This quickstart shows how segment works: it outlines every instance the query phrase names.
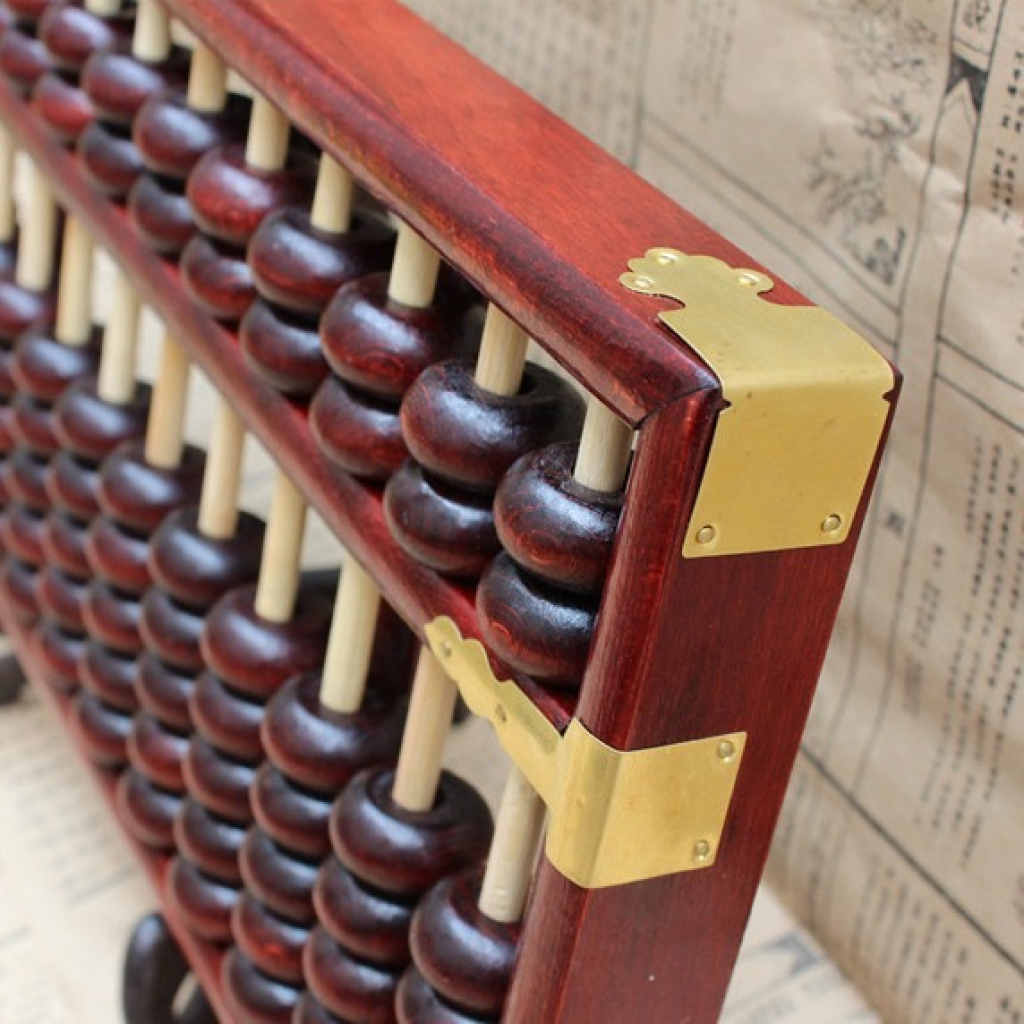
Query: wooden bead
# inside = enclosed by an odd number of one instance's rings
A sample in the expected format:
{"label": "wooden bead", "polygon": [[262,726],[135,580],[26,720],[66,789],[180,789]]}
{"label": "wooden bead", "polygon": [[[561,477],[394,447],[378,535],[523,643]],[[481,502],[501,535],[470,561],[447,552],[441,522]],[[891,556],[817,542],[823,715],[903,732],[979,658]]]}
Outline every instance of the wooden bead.
{"label": "wooden bead", "polygon": [[[26,510],[41,515],[48,511],[50,503],[46,487],[47,458],[38,456],[23,446],[15,450],[8,460],[7,477],[7,486],[12,500],[22,504]],[[38,532],[41,540],[42,526],[40,522]]]}
{"label": "wooden bead", "polygon": [[62,445],[80,457],[98,462],[106,457],[117,445],[126,440],[142,437],[145,432],[150,394],[149,385],[137,384],[132,402],[122,404],[108,403],[98,396],[95,380],[88,379],[70,386],[57,402],[55,428]]}
{"label": "wooden bead", "polygon": [[135,179],[128,196],[129,215],[135,229],[148,247],[165,256],[177,256],[196,232],[190,204],[183,190],[172,187],[148,174],[143,174]]}
{"label": "wooden bead", "polygon": [[4,551],[30,567],[38,567],[43,563],[44,555],[42,540],[45,523],[45,516],[20,503],[9,507],[5,518],[0,526],[0,543],[3,547]]}
{"label": "wooden bead", "polygon": [[[81,460],[65,449],[60,451],[50,463],[46,484],[53,511],[48,526],[48,534],[54,534],[54,551],[64,550],[67,558],[74,560],[74,565],[80,565],[79,553],[84,560],[84,546],[89,521],[99,513],[98,495],[99,483],[98,466],[92,462]],[[52,517],[59,513],[62,521],[57,524]],[[71,571],[77,571],[62,561],[61,565]],[[81,572],[90,572],[87,565]],[[50,553],[50,557],[61,557]]]}
{"label": "wooden bead", "polygon": [[183,770],[189,793],[210,810],[236,824],[245,825],[251,821],[249,791],[259,765],[234,760],[217,750],[200,735],[193,735],[183,766]]}
{"label": "wooden bead", "polygon": [[13,16],[16,24],[26,27],[35,28],[39,20],[55,0],[5,0],[5,6]]}
{"label": "wooden bead", "polygon": [[393,1024],[396,1020],[393,1003],[401,972],[368,963],[349,954],[323,929],[318,927],[311,932],[303,953],[303,967],[307,986],[316,999],[333,1014],[345,1021],[357,1020],[369,1024]]}
{"label": "wooden bead", "polygon": [[238,861],[241,874],[249,891],[259,900],[279,914],[297,923],[311,924],[314,920],[312,895],[318,872],[317,863],[288,853],[279,846],[259,827],[250,828],[239,851]]}
{"label": "wooden bead", "polygon": [[32,638],[33,648],[39,663],[44,684],[52,691],[59,694],[70,695],[78,689],[79,683],[77,664],[86,644],[83,637],[63,630],[53,621],[43,619],[35,625]]}
{"label": "wooden bead", "polygon": [[360,479],[383,483],[396,471],[406,457],[407,451],[401,432],[399,405],[388,399],[380,399],[352,388],[336,377],[327,377],[317,390],[309,411],[311,429],[320,449],[329,461]]}
{"label": "wooden bead", "polygon": [[238,889],[222,883],[203,873],[183,857],[176,857],[172,862],[167,879],[168,891],[171,899],[189,928],[200,937],[214,943],[228,943],[231,938],[230,920],[232,910],[239,896]]}
{"label": "wooden bead", "polygon": [[88,582],[69,576],[53,565],[48,565],[40,572],[37,589],[38,603],[42,614],[64,628],[81,634],[85,629],[83,610],[88,588]]}
{"label": "wooden bead", "polygon": [[140,59],[129,48],[122,47],[94,51],[83,66],[81,76],[82,87],[89,96],[98,120],[130,129],[136,115],[149,98],[167,89],[182,89],[186,78],[189,58],[187,51],[175,47],[165,61],[154,63]]}
{"label": "wooden bead", "polygon": [[20,392],[30,394],[33,398],[50,403],[56,402],[67,388],[79,380],[97,371],[102,341],[102,329],[97,327],[85,345],[69,345],[56,340],[51,332],[35,329],[22,334],[16,342],[10,373]]}
{"label": "wooden bead", "polygon": [[188,743],[187,739],[161,726],[159,722],[143,710],[136,713],[131,733],[128,740],[128,755],[133,768],[157,786],[171,793],[181,795],[184,791],[184,782],[181,767]]}
{"label": "wooden bead", "polygon": [[306,992],[301,995],[293,1011],[291,1024],[345,1024],[340,1019],[320,1005],[312,994]]}
{"label": "wooden bead", "polygon": [[585,667],[598,608],[598,600],[553,589],[521,570],[509,556],[503,553],[489,566],[481,580],[477,595],[477,612],[484,641],[496,655],[517,670],[553,685],[578,686]]}
{"label": "wooden bead", "polygon": [[293,987],[277,981],[260,971],[236,949],[231,949],[225,957],[221,967],[221,982],[234,1019],[251,1024],[289,1024],[293,1005],[298,997],[298,991]]}
{"label": "wooden bead", "polygon": [[113,199],[123,199],[144,170],[142,159],[127,130],[99,120],[93,120],[78,134],[76,149],[84,175],[94,189]]}
{"label": "wooden bead", "polygon": [[271,838],[290,852],[313,859],[321,859],[330,852],[328,825],[331,809],[331,800],[305,791],[293,785],[268,762],[260,767],[249,795],[255,821]]}
{"label": "wooden bead", "polygon": [[0,343],[11,346],[20,335],[30,330],[44,330],[54,315],[54,294],[49,291],[39,291],[23,287],[12,279],[0,279]]}
{"label": "wooden bead", "polygon": [[262,702],[232,689],[212,672],[204,672],[197,677],[190,701],[190,713],[196,729],[218,750],[229,756],[249,762],[258,762],[264,754],[260,733],[260,728],[264,715],[264,706]]}
{"label": "wooden bead", "polygon": [[194,302],[212,318],[234,325],[242,318],[257,296],[250,269],[244,259],[244,250],[220,242],[196,232],[182,251],[179,264],[186,290]]}
{"label": "wooden bead", "polygon": [[234,911],[232,922],[232,932],[239,949],[258,968],[277,980],[297,986],[302,985],[302,952],[308,929],[276,914],[246,891],[242,896]]}
{"label": "wooden bead", "polygon": [[470,1014],[447,1003],[441,998],[416,968],[411,967],[403,975],[396,993],[396,1020],[403,1024],[489,1024],[496,1018],[485,1018]]}
{"label": "wooden bead", "polygon": [[27,97],[36,83],[50,66],[49,54],[41,41],[19,24],[8,29],[0,40],[0,72],[13,92],[23,97]]}
{"label": "wooden bead", "polygon": [[137,596],[143,594],[151,583],[147,560],[148,546],[144,536],[123,529],[113,520],[107,516],[99,515],[93,521],[87,532],[85,543],[86,555],[93,574],[102,579],[110,581],[123,591]]}
{"label": "wooden bead", "polygon": [[277,309],[257,297],[245,313],[239,326],[238,337],[249,365],[256,375],[274,389],[295,398],[305,398],[312,394],[329,372],[321,351],[315,318]]}
{"label": "wooden bead", "polygon": [[313,898],[318,921],[334,940],[353,955],[375,964],[400,969],[410,961],[409,930],[415,905],[414,898],[403,900],[382,893],[363,884],[335,858],[328,858],[324,863],[313,891]]}
{"label": "wooden bead", "polygon": [[313,669],[320,664],[325,649],[332,609],[331,598],[321,590],[306,585],[300,588],[292,619],[282,623],[262,619],[255,611],[256,586],[246,586],[234,590],[220,600],[210,612],[202,640],[204,657],[212,672],[247,694],[265,700],[292,674]]}
{"label": "wooden bead", "polygon": [[246,836],[245,828],[217,816],[193,799],[186,799],[174,824],[175,843],[183,858],[191,862],[208,875],[227,885],[237,887],[241,882],[238,859],[238,853]]}
{"label": "wooden bead", "polygon": [[38,575],[35,569],[10,554],[0,564],[0,593],[11,616],[15,622],[24,627],[29,627],[38,618],[38,600],[36,592]]}
{"label": "wooden bead", "polygon": [[434,807],[424,813],[410,813],[392,801],[393,769],[371,769],[355,775],[336,802],[330,820],[331,840],[336,856],[365,883],[399,897],[414,897],[427,890],[434,882],[460,868],[482,859],[490,842],[492,819],[484,801],[470,785],[448,772],[442,773]]}
{"label": "wooden bead", "polygon": [[127,761],[126,745],[131,725],[131,717],[107,706],[88,691],[81,690],[75,696],[68,721],[72,732],[88,758],[98,766],[111,769],[121,769]]}
{"label": "wooden bead", "polygon": [[69,3],[55,3],[49,5],[41,15],[38,25],[38,35],[46,47],[53,66],[59,70],[76,73],[80,71],[88,58],[94,51],[110,49],[123,39],[130,24],[124,17],[116,18],[102,17],[82,7]]}
{"label": "wooden bead", "polygon": [[90,636],[99,643],[125,655],[139,655],[144,647],[139,631],[139,623],[141,616],[141,604],[136,596],[115,591],[111,585],[100,579],[95,579],[90,583],[86,602],[82,610]]}
{"label": "wooden bead", "polygon": [[146,649],[157,656],[171,667],[180,671],[196,673],[202,670],[203,664],[200,648],[200,640],[204,622],[203,615],[178,604],[159,587],[151,587],[142,598],[140,610],[139,631]]}
{"label": "wooden bead", "polygon": [[59,441],[55,435],[53,427],[54,418],[51,406],[23,392],[17,395],[11,404],[10,413],[10,431],[15,445],[25,449],[34,455],[43,457],[40,470],[40,477],[44,475],[49,460],[59,449]]}
{"label": "wooden bead", "polygon": [[119,818],[132,836],[138,841],[157,850],[170,851],[174,849],[173,823],[182,801],[179,795],[161,790],[139,772],[129,769],[120,776],[117,784],[115,800]]}
{"label": "wooden bead", "polygon": [[92,106],[86,94],[75,82],[67,80],[63,71],[59,72],[51,68],[42,74],[32,87],[32,109],[54,138],[65,145],[73,145],[94,117]]}
{"label": "wooden bead", "polygon": [[513,971],[521,925],[492,921],[479,909],[478,901],[483,871],[473,869],[447,878],[434,887],[421,901],[414,916],[410,933],[410,942],[414,963],[424,978],[444,1000],[474,1015],[495,1020],[499,1019]]}
{"label": "wooden bead", "polygon": [[140,705],[169,728],[190,734],[193,728],[189,705],[189,699],[194,687],[194,674],[190,671],[179,671],[148,651],[139,658],[137,669],[136,692]]}
{"label": "wooden bead", "polygon": [[90,642],[86,646],[79,665],[79,673],[82,684],[91,693],[111,708],[119,710],[129,717],[133,714],[138,705],[135,689],[136,669],[134,656],[122,654],[106,646]]}

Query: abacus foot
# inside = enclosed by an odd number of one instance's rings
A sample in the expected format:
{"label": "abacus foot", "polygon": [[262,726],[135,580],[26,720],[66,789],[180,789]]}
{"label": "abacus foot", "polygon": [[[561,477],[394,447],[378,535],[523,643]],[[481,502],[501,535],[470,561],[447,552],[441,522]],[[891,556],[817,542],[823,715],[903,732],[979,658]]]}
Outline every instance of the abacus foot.
{"label": "abacus foot", "polygon": [[0,707],[15,703],[18,699],[26,682],[26,678],[18,660],[14,655],[7,655],[0,658]]}
{"label": "abacus foot", "polygon": [[156,913],[143,918],[136,927],[129,942],[125,959],[122,989],[122,1006],[126,1024],[216,1024],[216,1016],[198,985],[179,1009],[175,1008],[179,992],[188,979],[189,968],[186,960],[162,917]]}

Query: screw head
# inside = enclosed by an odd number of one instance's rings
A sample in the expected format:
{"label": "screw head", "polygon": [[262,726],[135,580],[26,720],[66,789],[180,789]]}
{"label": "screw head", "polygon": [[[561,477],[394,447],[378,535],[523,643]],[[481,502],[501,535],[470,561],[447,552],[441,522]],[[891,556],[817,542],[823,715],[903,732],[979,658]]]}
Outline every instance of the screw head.
{"label": "screw head", "polygon": [[711,543],[716,538],[716,531],[714,527],[710,525],[704,525],[697,531],[696,538],[697,543],[703,545]]}
{"label": "screw head", "polygon": [[698,862],[703,862],[709,859],[711,852],[711,845],[707,840],[701,839],[696,842],[693,849],[693,859]]}
{"label": "screw head", "polygon": [[837,532],[842,525],[842,519],[840,515],[834,513],[829,515],[822,521],[821,526],[822,533],[830,534]]}
{"label": "screw head", "polygon": [[729,740],[724,740],[718,745],[717,754],[720,760],[728,762],[733,758],[736,752],[735,744]]}

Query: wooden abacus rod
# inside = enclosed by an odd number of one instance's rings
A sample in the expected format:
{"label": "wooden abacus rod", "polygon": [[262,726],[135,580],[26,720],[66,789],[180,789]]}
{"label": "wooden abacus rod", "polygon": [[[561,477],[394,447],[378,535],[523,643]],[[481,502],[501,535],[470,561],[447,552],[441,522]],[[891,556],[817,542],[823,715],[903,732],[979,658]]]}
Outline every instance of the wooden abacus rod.
{"label": "wooden abacus rod", "polygon": [[152,395],[145,442],[145,459],[151,465],[163,468],[172,468],[180,465],[184,446],[184,423],[190,373],[190,363],[183,349],[170,334],[165,334],[162,347],[161,361]]}
{"label": "wooden abacus rod", "polygon": [[52,191],[44,174],[39,168],[31,164],[26,216],[26,223],[31,228],[22,232],[19,243],[15,277],[18,285],[28,290],[40,292],[48,289],[52,282],[54,267],[55,238],[57,226],[57,209]]}
{"label": "wooden abacus rod", "polygon": [[14,184],[17,150],[12,133],[5,125],[0,124],[0,242],[8,243],[14,239],[17,223],[14,192]]}
{"label": "wooden abacus rod", "polygon": [[93,326],[92,313],[93,240],[78,216],[69,215],[66,220],[61,257],[60,282],[55,328],[55,338],[66,346],[83,346],[91,339]]}
{"label": "wooden abacus rod", "polygon": [[325,152],[320,159],[317,181],[310,218],[313,227],[322,231],[338,234],[347,231],[351,224],[354,193],[354,181],[350,174],[336,161]]}
{"label": "wooden abacus rod", "polygon": [[381,598],[381,594],[372,578],[347,551],[343,560],[319,694],[320,703],[338,713],[353,714],[360,709],[364,697]]}
{"label": "wooden abacus rod", "polygon": [[139,0],[136,11],[132,48],[133,55],[141,60],[155,64],[164,61],[172,50],[171,17],[157,0]]}
{"label": "wooden abacus rod", "polygon": [[300,558],[308,507],[303,495],[283,472],[278,471],[265,540],[255,602],[255,611],[264,619],[275,622],[285,622],[291,620],[297,596],[301,570]]}
{"label": "wooden abacus rod", "polygon": [[121,0],[86,0],[84,6],[88,11],[101,17],[113,17],[120,13],[122,5]]}
{"label": "wooden abacus rod", "polygon": [[196,45],[192,53],[186,99],[189,106],[198,111],[212,113],[222,110],[226,103],[228,94],[227,81],[228,70],[226,65],[212,49],[201,43]]}
{"label": "wooden abacus rod", "polygon": [[400,222],[388,288],[388,297],[409,307],[425,308],[433,301],[440,265],[440,256],[425,240],[407,225]]}
{"label": "wooden abacus rod", "polygon": [[254,99],[246,145],[245,157],[246,163],[252,167],[265,171],[279,171],[286,164],[291,126],[288,120],[269,99],[257,92]]}
{"label": "wooden abacus rod", "polygon": [[106,402],[123,405],[131,401],[136,390],[136,355],[141,307],[138,296],[126,275],[119,271],[114,286],[113,307],[104,333],[103,346],[97,389],[99,397]]}
{"label": "wooden abacus rod", "polygon": [[215,426],[208,452],[198,515],[198,527],[201,533],[212,538],[227,539],[234,535],[238,519],[238,498],[245,433],[242,422],[227,399],[221,399]]}

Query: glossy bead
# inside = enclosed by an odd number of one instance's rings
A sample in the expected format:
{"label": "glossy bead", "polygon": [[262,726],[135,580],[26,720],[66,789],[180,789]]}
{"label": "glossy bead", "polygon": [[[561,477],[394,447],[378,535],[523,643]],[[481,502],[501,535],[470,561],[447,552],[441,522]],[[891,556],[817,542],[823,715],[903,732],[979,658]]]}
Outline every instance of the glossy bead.
{"label": "glossy bead", "polygon": [[136,713],[128,745],[129,757],[133,767],[154,784],[170,792],[179,794],[185,792],[181,766],[188,744],[188,739],[165,728],[154,718],[143,710]]}
{"label": "glossy bead", "polygon": [[51,518],[49,533],[59,532],[61,537],[54,537],[53,545],[68,551],[68,557],[77,559],[77,551],[84,551],[84,538],[90,520],[100,512],[97,497],[99,486],[99,473],[96,464],[78,458],[65,449],[59,452],[50,463],[46,484],[51,503],[55,510],[60,510],[65,521],[55,529]]}
{"label": "glossy bead", "polygon": [[300,997],[293,1011],[291,1024],[345,1024],[340,1019],[320,1005],[311,993],[305,992]]}
{"label": "glossy bead", "polygon": [[138,704],[135,692],[136,662],[133,656],[120,654],[114,650],[99,644],[87,643],[79,664],[79,673],[83,685],[106,705],[122,712],[130,718]]}
{"label": "glossy bead", "polygon": [[182,802],[179,794],[168,792],[152,784],[145,776],[134,770],[128,770],[119,777],[115,797],[119,817],[133,837],[141,843],[159,850],[169,851],[174,850],[173,822]]}
{"label": "glossy bead", "polygon": [[167,727],[189,734],[193,728],[189,705],[189,699],[194,686],[194,674],[190,671],[181,672],[146,650],[138,661],[136,685],[137,695],[140,705]]}
{"label": "glossy bead", "polygon": [[210,810],[236,824],[248,824],[251,819],[249,791],[259,766],[231,759],[214,748],[200,735],[193,735],[183,765],[183,772],[189,793]]}
{"label": "glossy bead", "polygon": [[78,743],[92,762],[102,767],[117,769],[123,767],[127,759],[126,746],[131,724],[131,717],[110,708],[86,690],[80,690],[75,696],[68,721]]}
{"label": "glossy bead", "polygon": [[32,90],[32,109],[53,136],[63,144],[72,145],[93,118],[93,109],[88,97],[75,82],[68,80],[67,73],[51,69],[43,73],[35,83]]}
{"label": "glossy bead", "polygon": [[88,343],[81,345],[69,345],[56,340],[51,333],[37,328],[22,334],[15,343],[11,374],[20,391],[44,402],[55,402],[69,386],[84,377],[97,372],[102,342],[102,328],[95,327]]}
{"label": "glossy bead", "polygon": [[314,919],[312,895],[317,875],[318,862],[301,858],[282,849],[260,827],[251,827],[239,851],[239,868],[247,888],[258,899],[279,914],[297,923],[311,923]]}
{"label": "glossy bead", "polygon": [[4,279],[0,278],[0,341],[11,347],[20,335],[29,330],[43,330],[53,317],[55,300],[54,295],[51,291],[37,291],[24,288],[11,278]]}
{"label": "glossy bead", "polygon": [[0,41],[0,70],[13,92],[22,97],[27,97],[36,83],[50,66],[50,58],[43,43],[28,29],[16,24],[5,31]]}
{"label": "glossy bead", "polygon": [[38,616],[38,601],[36,593],[38,574],[32,566],[27,565],[9,553],[0,564],[0,595],[14,621],[25,627],[30,626]]}
{"label": "glossy bead", "polygon": [[132,402],[122,404],[109,403],[99,397],[94,379],[88,379],[69,386],[57,402],[55,428],[62,445],[80,457],[98,462],[106,457],[117,445],[126,440],[141,437],[145,431],[151,390],[147,384],[137,384]]}
{"label": "glossy bead", "polygon": [[250,801],[256,822],[269,836],[288,850],[312,859],[321,859],[330,852],[328,825],[331,808],[330,800],[293,785],[269,763],[264,763],[257,774],[250,792]]}
{"label": "glossy bead", "polygon": [[143,646],[139,630],[141,611],[140,603],[136,597],[117,593],[106,581],[95,579],[89,586],[88,595],[83,611],[89,634],[97,642],[122,654],[136,656],[141,653]]}
{"label": "glossy bead", "polygon": [[229,324],[237,323],[255,299],[256,293],[250,269],[244,259],[244,251],[196,232],[182,250],[179,264],[186,290],[194,302],[211,317]]}
{"label": "glossy bead", "polygon": [[147,543],[144,536],[121,528],[114,519],[99,514],[88,529],[85,544],[86,554],[94,576],[113,582],[118,588],[135,595],[143,594],[151,583],[147,561]]}
{"label": "glossy bead", "polygon": [[83,632],[85,628],[83,610],[89,583],[71,576],[51,565],[46,567],[40,572],[37,589],[37,595],[41,613],[64,628],[79,633]]}
{"label": "glossy bead", "polygon": [[238,890],[204,874],[190,862],[179,856],[173,860],[167,876],[168,893],[190,929],[202,938],[215,943],[227,943],[231,938],[230,919],[232,910],[239,896]]}
{"label": "glossy bead", "polygon": [[33,635],[33,648],[39,663],[44,684],[53,691],[64,694],[70,694],[77,690],[79,683],[78,662],[84,650],[86,640],[80,635],[62,629],[55,621],[44,619],[35,624]]}
{"label": "glossy bead", "polygon": [[145,169],[142,160],[126,128],[95,120],[85,126],[77,138],[77,151],[84,174],[92,187],[103,194],[115,199],[123,198]]}
{"label": "glossy bead", "polygon": [[46,489],[46,480],[48,461],[45,457],[38,456],[26,448],[20,447],[15,450],[8,460],[7,473],[7,485],[11,498],[36,513],[42,514],[48,511],[50,506],[49,496]]}
{"label": "glossy bead", "polygon": [[244,893],[235,908],[232,921],[232,932],[239,949],[261,970],[278,980],[298,986],[302,984],[302,949],[309,929],[276,914],[248,893]]}
{"label": "glossy bead", "polygon": [[53,429],[53,413],[49,403],[41,402],[26,392],[21,392],[11,401],[9,428],[14,444],[38,456],[44,456],[43,467],[59,449],[59,443]]}
{"label": "glossy bead", "polygon": [[421,900],[414,916],[410,933],[410,942],[414,963],[425,979],[444,1000],[472,1014],[497,1020],[500,1016],[514,967],[521,926],[517,923],[500,923],[489,918],[479,909],[478,900],[483,874],[478,868],[444,879]]}
{"label": "glossy bead", "polygon": [[14,504],[7,509],[7,513],[0,526],[0,542],[5,552],[28,565],[34,567],[41,566],[44,557],[42,539],[45,522],[44,515],[31,509],[23,504]]}
{"label": "glossy bead", "polygon": [[245,828],[217,816],[193,799],[186,799],[174,823],[175,843],[182,856],[212,877],[228,885],[237,886],[241,882],[238,853],[246,836]]}
{"label": "glossy bead", "polygon": [[554,685],[578,686],[585,668],[598,609],[598,599],[572,595],[544,584],[519,568],[508,555],[501,553],[486,570],[477,591],[477,612],[483,637],[490,650],[517,670]]}
{"label": "glossy bead", "polygon": [[190,713],[196,729],[215,747],[227,755],[249,762],[258,762],[263,756],[260,727],[264,714],[263,702],[232,689],[213,673],[204,671],[197,679],[190,700]]}
{"label": "glossy bead", "polygon": [[54,3],[47,6],[39,19],[38,34],[47,48],[54,66],[62,70],[78,72],[93,52],[111,48],[131,25],[124,15],[117,17],[102,17],[71,3]]}
{"label": "glossy bead", "polygon": [[395,1000],[397,1019],[401,1024],[491,1024],[496,1018],[480,1017],[454,1007],[442,999],[415,967],[410,967],[403,976],[397,990]]}
{"label": "glossy bead", "polygon": [[315,317],[297,314],[274,308],[257,297],[245,313],[239,326],[238,337],[250,367],[256,375],[273,388],[296,399],[310,396],[329,372],[321,352]]}
{"label": "glossy bead", "polygon": [[150,587],[142,599],[140,609],[139,632],[146,649],[173,668],[183,672],[201,672],[203,664],[200,649],[200,639],[204,623],[204,616],[178,604],[158,587]]}
{"label": "glossy bead", "polygon": [[250,1024],[289,1024],[293,1007],[300,993],[293,987],[275,980],[260,970],[237,949],[231,949],[221,964],[221,981],[228,1004],[235,1019]]}

